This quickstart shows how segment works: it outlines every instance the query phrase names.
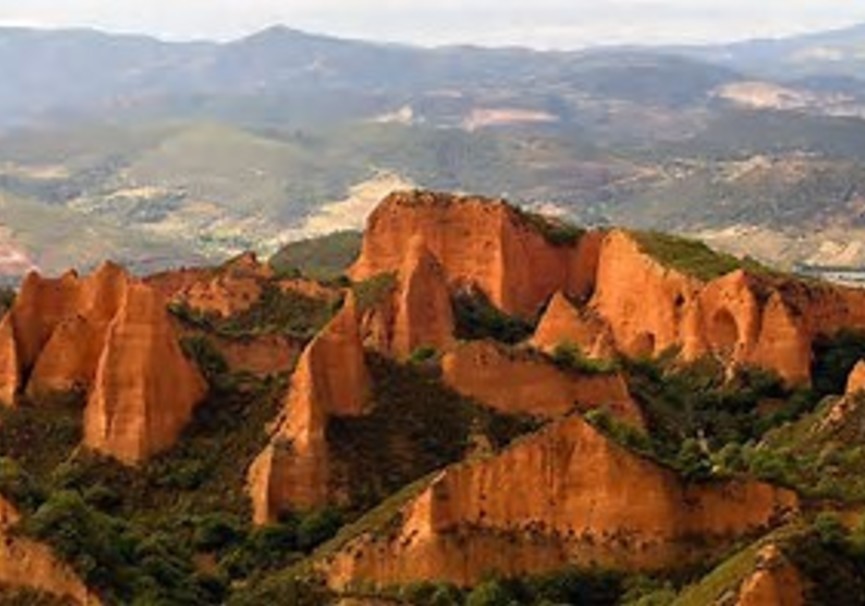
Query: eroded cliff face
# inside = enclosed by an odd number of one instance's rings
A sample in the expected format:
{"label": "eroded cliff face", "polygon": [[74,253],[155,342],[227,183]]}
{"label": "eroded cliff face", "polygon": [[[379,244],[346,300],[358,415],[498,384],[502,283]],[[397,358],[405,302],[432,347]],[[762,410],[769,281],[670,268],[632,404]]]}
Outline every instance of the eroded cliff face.
{"label": "eroded cliff face", "polygon": [[78,576],[65,564],[59,560],[48,546],[15,534],[12,529],[20,519],[20,515],[16,509],[4,499],[0,498],[0,585],[19,588],[27,588],[52,595],[80,606],[96,606],[102,603],[97,596],[89,590]]}
{"label": "eroded cliff face", "polygon": [[440,263],[451,289],[472,285],[484,292],[495,305],[510,314],[532,317],[555,291],[562,290],[577,295],[590,291],[592,284],[592,252],[597,252],[597,241],[592,237],[577,246],[553,245],[519,213],[504,202],[423,192],[395,193],[384,200],[370,216],[360,258],[349,272],[353,280],[360,281],[384,272],[397,272],[403,264],[403,259],[412,242],[420,241]]}
{"label": "eroded cliff face", "polygon": [[471,586],[492,570],[506,576],[535,573],[574,564],[607,566],[623,570],[657,569],[680,566],[727,546],[738,537],[765,528],[799,507],[794,493],[759,482],[733,481],[687,485],[675,474],[611,442],[578,417],[571,417],[522,441],[492,459],[472,461],[446,469],[403,509],[389,532],[383,529],[355,538],[319,565],[333,587],[364,581],[384,585],[426,580],[443,580]]}
{"label": "eroded cliff face", "polygon": [[360,314],[361,337],[365,346],[384,355],[404,361],[420,348],[431,348],[438,351],[447,350],[455,341],[454,336],[455,324],[450,294],[444,269],[420,238],[414,238],[410,243],[400,268],[394,275],[392,287],[385,289],[378,300],[370,303]]}
{"label": "eroded cliff face", "polygon": [[173,446],[190,419],[194,408],[206,395],[207,385],[193,364],[184,357],[167,313],[164,299],[154,290],[142,284],[134,283],[127,287],[120,308],[110,324],[100,356],[93,387],[85,410],[84,445],[129,463],[136,463]]}
{"label": "eroded cliff face", "polygon": [[[551,226],[540,224],[501,201],[419,192],[389,195],[370,217],[361,255],[350,272],[354,280],[363,280],[385,272],[405,273],[407,252],[424,248],[440,267],[449,293],[470,287],[478,289],[505,313],[531,318],[547,305],[532,344],[548,352],[563,342],[574,342],[589,357],[607,358],[618,352],[632,357],[653,356],[676,349],[685,361],[709,355],[733,365],[756,365],[775,370],[789,383],[807,383],[810,379],[811,349],[816,336],[833,334],[844,327],[865,327],[865,292],[770,275],[757,275],[740,270],[707,282],[666,266],[644,251],[637,236],[623,230],[589,232],[574,240],[554,244],[543,231]],[[388,349],[379,343],[393,344],[393,318],[369,322],[366,334],[377,349]],[[379,314],[395,316],[399,306],[394,304]]]}
{"label": "eroded cliff face", "polygon": [[36,398],[55,392],[81,391],[88,394],[88,404],[85,414],[85,444],[131,464],[172,445],[190,416],[192,409],[205,395],[206,385],[195,367],[183,356],[163,298],[159,291],[132,278],[119,266],[107,263],[85,279],[70,273],[58,279],[45,279],[35,274],[28,276],[15,303],[0,328],[0,396],[8,405],[14,405],[18,393],[24,392]]}
{"label": "eroded cliff face", "polygon": [[310,343],[302,355],[292,377],[285,407],[274,428],[270,443],[254,462],[249,472],[249,489],[253,502],[255,523],[273,521],[280,512],[290,509],[309,509],[324,505],[338,498],[339,490],[331,484],[329,454],[326,437],[328,418],[335,416],[357,416],[363,414],[370,397],[371,381],[366,367],[359,329],[360,320],[354,296],[349,295],[339,313]]}
{"label": "eroded cliff face", "polygon": [[183,304],[201,312],[214,314],[221,317],[228,317],[247,310],[260,298],[264,283],[273,278],[273,272],[267,264],[259,262],[254,253],[245,253],[216,268],[201,268],[185,269],[160,273],[146,279],[147,283],[157,289],[170,301]]}
{"label": "eroded cliff face", "polygon": [[595,291],[585,307],[576,308],[562,297],[554,297],[533,338],[537,346],[549,350],[562,341],[571,341],[579,345],[588,356],[602,356],[611,349],[632,357],[655,356],[668,351],[677,351],[686,362],[710,355],[731,365],[752,365],[774,370],[790,384],[807,383],[810,379],[813,341],[820,335],[832,335],[842,328],[865,326],[865,292],[777,276],[755,275],[739,269],[707,283],[663,265],[642,250],[638,241],[629,232],[614,230],[604,237],[600,250]]}
{"label": "eroded cliff face", "polygon": [[525,414],[546,418],[560,417],[572,412],[603,408],[625,423],[641,428],[644,424],[641,412],[630,396],[624,379],[619,373],[589,374],[562,371],[541,356],[527,351],[509,350],[492,342],[478,341],[460,344],[442,358],[442,377],[444,382],[456,391],[507,414]]}
{"label": "eroded cliff face", "polygon": [[846,389],[846,395],[850,396],[865,391],[865,359],[858,362],[849,376]]}

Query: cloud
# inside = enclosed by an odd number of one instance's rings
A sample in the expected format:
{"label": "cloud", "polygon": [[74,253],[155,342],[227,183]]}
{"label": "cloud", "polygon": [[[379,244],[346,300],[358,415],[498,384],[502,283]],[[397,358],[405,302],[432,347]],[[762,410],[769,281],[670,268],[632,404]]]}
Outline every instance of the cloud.
{"label": "cloud", "polygon": [[702,42],[788,34],[840,26],[865,21],[865,3],[846,0],[638,0],[418,0],[156,0],[31,0],[0,3],[0,22],[57,27],[82,26],[119,31],[143,32],[173,38],[234,38],[276,23],[319,32],[373,39],[422,43],[522,44],[543,47],[569,48],[604,43]]}

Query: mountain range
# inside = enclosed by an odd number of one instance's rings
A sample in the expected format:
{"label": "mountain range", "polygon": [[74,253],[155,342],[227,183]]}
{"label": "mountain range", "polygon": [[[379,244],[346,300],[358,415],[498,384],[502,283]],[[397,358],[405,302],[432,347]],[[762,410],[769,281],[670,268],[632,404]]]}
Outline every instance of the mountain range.
{"label": "mountain range", "polygon": [[141,270],[221,258],[250,248],[271,253],[283,242],[330,231],[359,228],[374,203],[390,190],[420,187],[477,192],[548,210],[590,225],[619,224],[696,233],[718,245],[790,266],[795,263],[853,265],[865,262],[861,245],[865,141],[862,27],[795,38],[707,47],[599,48],[570,52],[464,47],[425,48],[314,36],[279,26],[233,42],[170,43],[150,38],[86,31],[0,29],[0,209],[0,273],[14,277],[33,266],[57,272],[70,263],[86,269],[108,255]]}

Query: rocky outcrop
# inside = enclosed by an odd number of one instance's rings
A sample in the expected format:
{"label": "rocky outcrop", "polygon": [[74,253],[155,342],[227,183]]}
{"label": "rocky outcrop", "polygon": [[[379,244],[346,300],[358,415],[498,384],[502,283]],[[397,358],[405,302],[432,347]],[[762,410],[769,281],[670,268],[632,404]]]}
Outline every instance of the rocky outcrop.
{"label": "rocky outcrop", "polygon": [[[713,356],[731,365],[752,365],[774,370],[789,383],[807,383],[810,379],[812,342],[820,335],[830,335],[845,327],[865,326],[865,292],[765,274],[757,275],[739,269],[712,281],[705,282],[663,265],[643,251],[637,239],[627,232],[615,229],[605,239],[601,249],[595,293],[583,312],[605,323],[612,335],[615,350],[630,356],[655,356],[666,351],[680,351],[683,359],[694,360],[704,356]],[[548,330],[536,337],[549,344],[551,338]],[[583,335],[583,346],[590,344]]]}
{"label": "rocky outcrop", "polygon": [[293,375],[284,411],[276,423],[270,443],[254,462],[249,472],[248,483],[254,507],[254,518],[257,523],[272,521],[282,511],[290,509],[308,509],[326,504],[336,498],[339,489],[331,485],[329,456],[326,434],[328,418],[335,416],[357,416],[363,414],[370,396],[371,382],[365,362],[359,327],[360,321],[354,297],[349,295],[339,313],[310,343],[302,355]]}
{"label": "rocky outcrop", "polygon": [[207,385],[195,367],[184,356],[166,311],[165,301],[156,291],[142,284],[133,283],[126,288],[120,308],[110,324],[100,356],[93,387],[85,410],[84,445],[128,463],[136,463],[173,446],[192,415],[193,410],[206,394]]}
{"label": "rocky outcrop", "polygon": [[440,352],[454,344],[454,316],[447,281],[443,268],[418,237],[409,243],[402,265],[394,277],[393,287],[382,292],[379,300],[373,302],[361,313],[360,322],[362,340],[367,347],[384,355],[403,360],[409,358],[418,348],[432,348]]}
{"label": "rocky outcrop", "polygon": [[560,417],[577,410],[584,412],[596,408],[604,408],[622,421],[636,427],[643,427],[644,422],[640,410],[629,394],[624,378],[617,373],[589,374],[561,370],[540,355],[526,351],[510,350],[491,342],[476,341],[459,345],[442,358],[442,379],[454,390],[507,414],[525,414],[548,418]]}
{"label": "rocky outcrop", "polygon": [[570,565],[597,565],[623,570],[665,569],[684,565],[730,545],[736,538],[771,525],[799,506],[793,492],[753,481],[728,481],[709,484],[686,484],[674,473],[611,442],[578,417],[571,417],[517,443],[495,458],[478,460],[451,467],[438,476],[384,527],[352,539],[318,564],[331,586],[342,587],[354,582],[369,582],[383,585],[408,583],[421,580],[442,580],[470,586],[490,572],[513,576],[546,571]]}
{"label": "rocky outcrop", "polygon": [[736,606],[804,606],[805,602],[804,584],[799,570],[790,562],[786,559],[777,546],[771,544],[761,550],[758,556],[757,569],[742,582]]}
{"label": "rocky outcrop", "polygon": [[[371,214],[360,257],[349,273],[354,280],[363,280],[387,272],[404,272],[406,251],[424,247],[438,263],[450,294],[470,287],[481,291],[495,306],[510,314],[531,318],[549,302],[534,336],[533,345],[547,351],[567,341],[579,346],[587,356],[605,358],[619,353],[635,357],[678,351],[685,361],[711,355],[730,365],[757,365],[774,370],[790,384],[809,382],[812,344],[819,335],[831,335],[845,327],[865,327],[865,292],[763,273],[755,274],[740,269],[714,280],[703,280],[663,263],[647,252],[640,237],[623,230],[589,232],[576,239],[556,241],[550,234],[555,225],[518,211],[501,201],[421,192],[392,194]],[[368,324],[371,343],[386,341],[393,324],[381,319]]]}
{"label": "rocky outcrop", "polygon": [[131,277],[119,266],[107,263],[85,279],[71,272],[58,279],[46,279],[34,274],[28,276],[13,307],[0,326],[0,396],[8,405],[14,405],[17,394],[24,391],[34,399],[53,392],[79,391],[88,394],[88,405],[85,414],[85,444],[129,463],[136,462],[173,444],[195,405],[203,398],[206,387],[197,370],[183,355],[177,343],[177,334],[168,315],[165,298],[155,289]]}
{"label": "rocky outcrop", "polygon": [[553,293],[560,289],[579,297],[591,291],[599,237],[595,235],[577,243],[557,245],[550,242],[530,219],[502,201],[420,192],[394,193],[384,200],[370,216],[360,258],[350,270],[351,279],[360,281],[385,272],[397,272],[403,264],[403,257],[413,241],[420,241],[440,263],[451,289],[469,286],[477,287],[498,307],[508,313],[532,317]]}
{"label": "rocky outcrop", "polygon": [[145,279],[146,283],[162,293],[171,302],[184,305],[203,313],[224,317],[229,317],[247,310],[260,299],[264,285],[273,278],[273,273],[268,264],[259,262],[255,253],[248,252],[238,256],[215,268],[201,268],[181,269],[159,273]]}
{"label": "rocky outcrop", "polygon": [[81,606],[96,606],[102,603],[97,596],[89,590],[78,576],[65,564],[59,560],[48,546],[20,536],[11,529],[21,518],[16,509],[4,499],[0,498],[0,585],[18,588],[26,588],[51,595]]}
{"label": "rocky outcrop", "polygon": [[865,360],[863,360],[858,362],[849,376],[846,389],[846,395],[854,395],[863,391],[865,391]]}
{"label": "rocky outcrop", "polygon": [[247,372],[260,376],[266,376],[291,372],[297,361],[303,346],[301,341],[282,335],[275,334],[271,335],[263,334],[240,339],[214,338],[214,344],[233,372]]}
{"label": "rocky outcrop", "polygon": [[588,308],[579,309],[561,292],[557,292],[551,300],[540,320],[532,339],[532,346],[551,354],[560,346],[577,346],[585,356],[595,359],[608,359],[614,356],[615,348],[612,334],[609,324]]}

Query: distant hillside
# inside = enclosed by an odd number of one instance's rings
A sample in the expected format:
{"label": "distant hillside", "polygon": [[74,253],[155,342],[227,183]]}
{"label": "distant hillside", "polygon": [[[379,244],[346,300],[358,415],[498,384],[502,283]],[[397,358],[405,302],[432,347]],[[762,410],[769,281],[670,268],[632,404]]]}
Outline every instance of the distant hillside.
{"label": "distant hillside", "polygon": [[[727,47],[599,49],[571,52],[455,47],[428,49],[326,37],[275,27],[235,42],[182,44],[95,32],[0,29],[0,72],[10,85],[0,88],[0,248],[11,251],[11,263],[0,257],[0,274],[17,273],[33,265],[52,272],[71,264],[84,268],[105,255],[147,270],[224,258],[250,248],[269,255],[288,242],[323,233],[323,225],[338,230],[359,228],[384,175],[395,189],[415,187],[476,192],[555,212],[589,225],[615,224],[701,233],[719,246],[742,246],[741,237],[722,234],[762,233],[765,237],[743,243],[764,259],[784,263],[865,263],[865,248],[857,245],[865,204],[865,92],[855,67],[858,29],[779,41],[744,43]],[[831,62],[810,61],[801,69],[788,63],[814,46],[846,49]],[[351,220],[333,223],[334,212]]]}

